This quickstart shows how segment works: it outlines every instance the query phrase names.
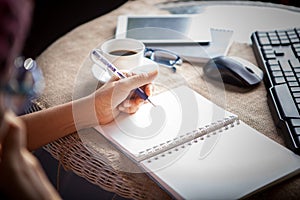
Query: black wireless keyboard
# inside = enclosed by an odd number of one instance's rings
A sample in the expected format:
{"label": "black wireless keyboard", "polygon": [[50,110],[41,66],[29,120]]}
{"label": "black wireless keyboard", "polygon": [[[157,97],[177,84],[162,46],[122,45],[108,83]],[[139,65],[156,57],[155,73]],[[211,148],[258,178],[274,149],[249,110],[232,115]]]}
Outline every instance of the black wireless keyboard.
{"label": "black wireless keyboard", "polygon": [[300,155],[300,61],[299,63],[300,55],[300,28],[293,28],[295,29],[282,30],[260,31],[255,32],[251,35],[252,45],[259,67],[263,69],[265,76],[264,81],[268,91],[268,104],[278,131],[278,132],[283,134],[283,137],[288,148]]}

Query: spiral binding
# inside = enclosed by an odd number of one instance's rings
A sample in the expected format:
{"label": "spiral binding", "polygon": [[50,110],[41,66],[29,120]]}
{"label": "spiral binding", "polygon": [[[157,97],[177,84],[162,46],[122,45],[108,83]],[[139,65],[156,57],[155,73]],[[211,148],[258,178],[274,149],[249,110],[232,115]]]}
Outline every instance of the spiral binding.
{"label": "spiral binding", "polygon": [[187,143],[192,146],[192,141],[193,141],[197,142],[197,138],[204,139],[203,136],[207,135],[216,131],[222,132],[224,128],[225,130],[229,129],[229,126],[234,128],[234,125],[235,121],[238,125],[239,124],[239,120],[237,116],[230,116],[228,117],[223,119],[206,126],[200,128],[187,133],[184,135],[179,136],[173,139],[147,149],[144,151],[139,152],[137,159],[138,161],[142,161],[149,158],[153,157],[161,153],[166,152],[171,149]]}

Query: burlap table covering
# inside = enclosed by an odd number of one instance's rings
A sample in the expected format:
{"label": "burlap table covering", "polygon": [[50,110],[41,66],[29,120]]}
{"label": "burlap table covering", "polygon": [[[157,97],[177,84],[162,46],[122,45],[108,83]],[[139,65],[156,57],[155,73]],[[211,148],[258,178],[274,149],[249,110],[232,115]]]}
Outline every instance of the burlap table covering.
{"label": "burlap table covering", "polygon": [[[42,109],[44,109],[70,101],[77,96],[77,92],[79,87],[88,94],[96,89],[89,86],[89,80],[93,79],[90,68],[90,62],[88,58],[89,52],[105,40],[113,36],[118,15],[125,14],[165,13],[154,6],[164,0],[140,1],[130,1],[108,14],[80,26],[59,39],[40,55],[37,60],[45,75],[46,87],[41,97],[34,102]],[[77,132],[49,144],[45,148],[62,164],[65,169],[69,169],[93,183],[107,190],[115,192],[124,197],[136,199],[166,199],[171,198],[162,189],[145,174],[141,173],[126,173],[119,168],[122,164],[137,168],[129,159],[113,147],[92,129],[80,130],[80,134],[84,135],[92,142],[83,143]],[[283,140],[277,133],[267,105],[266,90],[263,83],[250,91],[240,90],[235,87],[226,85],[225,93],[216,83],[207,81],[203,75],[202,64],[192,65],[185,63],[174,75],[166,69],[161,68],[158,79],[163,84],[174,86],[184,83],[211,100],[221,105],[227,110],[237,114],[239,118],[265,135],[283,145]],[[281,198],[285,197],[292,198],[300,197],[300,178],[297,176],[250,198]],[[233,43],[229,51],[229,55],[235,55],[246,59],[256,64],[251,46],[247,44]],[[223,94],[222,99],[212,95],[212,91]],[[79,91],[79,96],[84,95]]]}

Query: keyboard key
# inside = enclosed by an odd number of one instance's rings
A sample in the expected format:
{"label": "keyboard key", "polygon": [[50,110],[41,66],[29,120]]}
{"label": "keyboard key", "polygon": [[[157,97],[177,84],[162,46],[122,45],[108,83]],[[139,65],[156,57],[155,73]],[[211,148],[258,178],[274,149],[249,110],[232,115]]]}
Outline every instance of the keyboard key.
{"label": "keyboard key", "polygon": [[290,122],[293,127],[298,127],[299,126],[300,128],[300,119],[291,119]]}
{"label": "keyboard key", "polygon": [[273,103],[269,104],[276,125],[280,127],[279,131],[285,134],[286,143],[290,146],[287,146],[296,153],[300,155],[300,79],[300,26],[299,28],[257,32],[253,33],[251,37],[253,44],[252,46],[258,62],[263,64],[262,68],[271,76],[265,76],[265,85],[270,93],[268,96],[268,101],[272,101]]}
{"label": "keyboard key", "polygon": [[293,72],[284,72],[284,75],[287,77],[295,77]]}
{"label": "keyboard key", "polygon": [[276,55],[273,53],[269,54],[265,54],[264,56],[266,60],[272,59],[276,59]]}
{"label": "keyboard key", "polygon": [[280,71],[272,71],[273,78],[274,77],[283,77],[283,73]]}
{"label": "keyboard key", "polygon": [[295,47],[293,48],[294,52],[295,53],[296,53],[300,51],[300,47]]}
{"label": "keyboard key", "polygon": [[274,80],[276,84],[281,84],[286,82],[284,78],[285,77],[275,77]]}
{"label": "keyboard key", "polygon": [[267,45],[271,44],[270,43],[269,38],[265,37],[261,37],[259,40],[259,41],[262,46]]}
{"label": "keyboard key", "polygon": [[276,46],[277,45],[281,44],[280,43],[280,41],[276,33],[271,34],[273,35],[269,35],[270,37],[269,36],[270,42],[271,44]]}
{"label": "keyboard key", "polygon": [[267,37],[267,33],[265,32],[257,32],[257,35],[260,37]]}
{"label": "keyboard key", "polygon": [[275,50],[274,53],[276,56],[284,56],[284,51],[280,50]]}
{"label": "keyboard key", "polygon": [[290,40],[294,39],[298,39],[298,35],[297,37],[296,33],[292,33],[294,34],[290,34],[287,36],[291,39]]}
{"label": "keyboard key", "polygon": [[290,40],[288,39],[284,39],[280,40],[281,44],[283,45],[287,45],[291,44]]}
{"label": "keyboard key", "polygon": [[300,136],[300,128],[296,128],[294,129],[296,134],[299,136]]}
{"label": "keyboard key", "polygon": [[271,41],[270,41],[272,45],[276,45],[274,46],[279,45],[280,45],[280,40],[277,38],[270,38]]}
{"label": "keyboard key", "polygon": [[292,71],[292,67],[291,69],[289,62],[286,60],[283,60],[279,61],[281,67],[283,71],[287,72]]}
{"label": "keyboard key", "polygon": [[267,61],[267,62],[269,66],[274,65],[278,65],[278,61],[276,60],[271,60]]}
{"label": "keyboard key", "polygon": [[297,92],[293,93],[293,96],[296,98],[300,98],[300,92]]}
{"label": "keyboard key", "polygon": [[294,77],[289,76],[291,77],[286,77],[286,80],[289,82],[293,82],[297,81],[296,77],[292,76]]}
{"label": "keyboard key", "polygon": [[293,60],[289,60],[290,65],[294,68],[300,68],[300,63],[298,59],[291,59]]}
{"label": "keyboard key", "polygon": [[277,101],[278,99],[278,105],[282,106],[281,107],[282,117],[285,118],[300,118],[300,116],[297,108],[295,105],[294,101],[287,85],[285,84],[280,84],[282,85],[278,85],[273,88],[274,90],[274,96],[275,94]]}
{"label": "keyboard key", "polygon": [[282,30],[278,30],[276,31],[278,36],[285,35],[286,35],[286,31]]}
{"label": "keyboard key", "polygon": [[270,65],[269,67],[271,71],[281,71],[281,69],[279,65],[278,64],[276,65]]}
{"label": "keyboard key", "polygon": [[288,82],[288,84],[290,87],[294,87],[299,86],[299,83],[295,81],[293,82]]}
{"label": "keyboard key", "polygon": [[288,39],[288,37],[286,33],[285,32],[281,32],[283,33],[278,34],[278,36],[280,40],[287,39]]}
{"label": "keyboard key", "polygon": [[263,45],[261,49],[264,51],[262,52],[269,51],[267,50],[273,51],[273,50],[272,46],[268,45],[264,46]]}
{"label": "keyboard key", "polygon": [[300,92],[300,87],[291,87],[291,91],[294,92]]}
{"label": "keyboard key", "polygon": [[300,104],[300,98],[294,98],[296,103],[299,104]]}
{"label": "keyboard key", "polygon": [[297,39],[298,37],[296,33],[290,33],[292,34],[288,34],[288,37],[291,39]]}
{"label": "keyboard key", "polygon": [[271,49],[266,49],[264,50],[264,54],[270,54],[274,53],[274,51],[271,47]]}
{"label": "keyboard key", "polygon": [[277,37],[276,31],[272,32],[268,32],[268,36],[271,37]]}
{"label": "keyboard key", "polygon": [[294,30],[291,30],[287,31],[287,36],[288,34],[289,38],[294,37],[292,36],[297,34],[296,33]]}
{"label": "keyboard key", "polygon": [[290,39],[291,43],[299,43],[300,42],[299,38],[292,38]]}
{"label": "keyboard key", "polygon": [[297,44],[294,44],[291,46],[295,49],[300,48],[300,43],[295,43]]}

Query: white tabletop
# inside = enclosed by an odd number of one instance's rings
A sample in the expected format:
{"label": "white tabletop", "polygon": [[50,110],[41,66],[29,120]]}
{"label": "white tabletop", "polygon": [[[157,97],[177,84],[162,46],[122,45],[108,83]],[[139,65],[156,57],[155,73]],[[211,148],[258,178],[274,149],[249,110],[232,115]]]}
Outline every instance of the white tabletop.
{"label": "white tabletop", "polygon": [[163,7],[171,12],[176,14],[193,13],[193,14],[197,13],[209,18],[209,25],[213,28],[229,29],[234,31],[233,40],[237,42],[250,43],[250,37],[251,33],[257,30],[287,29],[291,28],[300,27],[300,9],[295,7],[290,7],[276,4],[257,2],[209,2],[195,2],[191,3],[187,2],[187,3],[174,4],[166,6],[165,4]]}

